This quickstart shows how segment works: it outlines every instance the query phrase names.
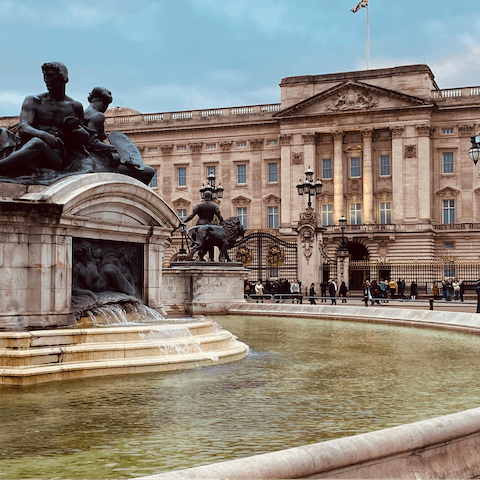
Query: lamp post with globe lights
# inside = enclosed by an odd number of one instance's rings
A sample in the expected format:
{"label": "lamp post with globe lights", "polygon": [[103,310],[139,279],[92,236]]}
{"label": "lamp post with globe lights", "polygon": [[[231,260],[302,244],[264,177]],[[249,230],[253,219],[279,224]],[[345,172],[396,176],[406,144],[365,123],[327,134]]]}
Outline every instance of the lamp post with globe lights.
{"label": "lamp post with globe lights", "polygon": [[[471,137],[471,143],[472,145],[469,151],[469,156],[476,166],[480,158],[480,133]],[[477,280],[475,289],[477,294],[477,308],[476,313],[480,313],[480,280]]]}
{"label": "lamp post with globe lights", "polygon": [[308,208],[311,208],[312,202],[311,200],[313,196],[320,196],[322,192],[322,183],[319,178],[315,183],[313,180],[314,172],[309,166],[305,173],[305,177],[306,177],[304,181],[300,180],[296,187],[297,189],[298,195],[303,196],[304,194],[308,196]]}

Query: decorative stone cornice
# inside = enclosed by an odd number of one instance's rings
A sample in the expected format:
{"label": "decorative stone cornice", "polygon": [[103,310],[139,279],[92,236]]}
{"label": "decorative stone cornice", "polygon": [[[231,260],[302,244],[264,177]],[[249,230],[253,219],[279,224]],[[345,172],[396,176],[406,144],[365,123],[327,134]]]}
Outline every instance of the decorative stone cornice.
{"label": "decorative stone cornice", "polygon": [[459,135],[462,136],[473,136],[474,134],[475,125],[459,125],[458,127]]}
{"label": "decorative stone cornice", "polygon": [[365,129],[361,131],[361,133],[364,141],[366,139],[371,140],[373,135],[373,129]]}
{"label": "decorative stone cornice", "polygon": [[177,208],[180,207],[186,207],[190,206],[191,202],[183,198],[178,198],[172,202],[172,205]]}
{"label": "decorative stone cornice", "polygon": [[291,137],[293,137],[289,134],[283,134],[279,136],[280,144],[281,145],[290,145]]}
{"label": "decorative stone cornice", "polygon": [[303,152],[292,152],[292,163],[296,165],[304,164],[303,163],[304,159],[304,155]]}
{"label": "decorative stone cornice", "polygon": [[193,153],[197,153],[201,151],[203,143],[194,143],[189,145],[191,150]]}
{"label": "decorative stone cornice", "polygon": [[251,148],[254,150],[258,150],[262,148],[264,140],[262,139],[254,139],[249,141],[250,143]]}
{"label": "decorative stone cornice", "polygon": [[230,150],[232,143],[232,141],[221,141],[223,142],[219,142],[220,148],[221,146],[222,151],[226,151]]}
{"label": "decorative stone cornice", "polygon": [[432,137],[435,131],[435,128],[430,125],[416,125],[417,133],[418,137]]}
{"label": "decorative stone cornice", "polygon": [[316,134],[312,132],[310,132],[308,133],[302,134],[303,141],[307,146],[307,144],[314,145],[316,144]]}
{"label": "decorative stone cornice", "polygon": [[173,145],[161,145],[160,147],[162,155],[168,155],[172,154],[173,149]]}
{"label": "decorative stone cornice", "polygon": [[404,154],[404,158],[415,158],[417,155],[417,146],[415,145],[405,145]]}
{"label": "decorative stone cornice", "polygon": [[393,138],[400,138],[404,135],[403,134],[405,127],[403,126],[395,126],[390,129]]}

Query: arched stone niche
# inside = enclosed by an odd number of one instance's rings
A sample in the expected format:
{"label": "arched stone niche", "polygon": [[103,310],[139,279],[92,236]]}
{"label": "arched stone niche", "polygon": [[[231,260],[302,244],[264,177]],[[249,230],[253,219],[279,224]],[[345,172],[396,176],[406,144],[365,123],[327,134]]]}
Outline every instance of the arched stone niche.
{"label": "arched stone niche", "polygon": [[72,269],[73,247],[75,241],[86,240],[112,242],[116,245],[128,244],[135,245],[143,251],[143,273],[141,299],[148,305],[162,312],[161,288],[162,282],[162,262],[165,248],[169,245],[172,231],[180,225],[180,220],[172,209],[150,188],[134,178],[112,173],[98,173],[68,177],[48,187],[36,187],[36,193],[27,193],[0,200],[0,235],[1,239],[0,276],[0,329],[29,329],[66,325],[75,323],[72,307]]}

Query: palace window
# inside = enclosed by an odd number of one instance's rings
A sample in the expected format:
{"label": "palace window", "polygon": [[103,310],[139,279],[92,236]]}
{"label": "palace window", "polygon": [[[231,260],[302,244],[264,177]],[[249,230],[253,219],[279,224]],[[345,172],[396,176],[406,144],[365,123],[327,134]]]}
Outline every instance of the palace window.
{"label": "palace window", "polygon": [[332,160],[330,159],[323,159],[322,162],[322,178],[325,179],[331,179],[332,177]]}
{"label": "palace window", "polygon": [[358,178],[361,176],[360,161],[360,157],[351,157],[350,160],[350,177],[353,178]]}
{"label": "palace window", "polygon": [[391,224],[391,202],[387,201],[389,202],[380,202],[379,204],[380,220],[380,224]]}
{"label": "palace window", "polygon": [[154,148],[148,148],[148,153],[154,153],[158,152],[158,148],[156,147],[152,147]]}
{"label": "palace window", "polygon": [[380,176],[390,176],[391,174],[391,167],[390,156],[388,155],[381,155],[380,158]]}
{"label": "palace window", "polygon": [[443,128],[442,130],[442,134],[453,134],[454,132],[454,128],[450,128],[452,127],[448,128]]}
{"label": "palace window", "polygon": [[207,166],[207,179],[209,175],[212,174],[216,176],[216,167],[214,166]]}
{"label": "palace window", "polygon": [[279,210],[278,206],[269,206],[268,209],[268,228],[273,229],[278,229],[279,227]]}
{"label": "palace window", "polygon": [[454,173],[454,159],[453,152],[445,152],[442,154],[443,174],[450,174]]}
{"label": "palace window", "polygon": [[321,206],[321,211],[322,225],[324,226],[328,226],[333,224],[333,204],[325,204]]}
{"label": "palace window", "polygon": [[187,167],[181,167],[177,168],[177,185],[181,187],[185,186],[187,185],[186,168]]}
{"label": "palace window", "polygon": [[238,147],[246,147],[246,142],[237,142],[236,145]]}
{"label": "palace window", "polygon": [[452,200],[443,200],[443,224],[454,224],[455,222],[455,202],[452,198]]}
{"label": "palace window", "polygon": [[186,209],[178,209],[177,212],[178,217],[179,217],[183,222],[186,217],[187,219],[187,213]]}
{"label": "palace window", "polygon": [[276,140],[269,140],[267,143],[267,145],[277,145],[278,143],[278,141]]}
{"label": "palace window", "polygon": [[246,164],[238,164],[237,167],[237,184],[246,184],[247,182],[247,173]]}
{"label": "palace window", "polygon": [[271,162],[273,163],[268,163],[268,181],[269,183],[273,183],[278,182],[278,166],[277,162]]}
{"label": "palace window", "polygon": [[180,145],[182,146],[177,146],[177,151],[186,151],[187,149],[188,148],[184,145]]}
{"label": "palace window", "polygon": [[237,210],[237,217],[239,218],[240,222],[244,229],[247,229],[247,207],[238,207]]}
{"label": "palace window", "polygon": [[206,147],[206,149],[216,149],[216,144],[207,144]]}
{"label": "palace window", "polygon": [[361,223],[361,203],[351,203],[350,206],[350,224],[353,225],[360,225]]}
{"label": "palace window", "polygon": [[149,186],[153,188],[157,187],[157,171],[158,170],[154,169],[154,175],[150,181]]}

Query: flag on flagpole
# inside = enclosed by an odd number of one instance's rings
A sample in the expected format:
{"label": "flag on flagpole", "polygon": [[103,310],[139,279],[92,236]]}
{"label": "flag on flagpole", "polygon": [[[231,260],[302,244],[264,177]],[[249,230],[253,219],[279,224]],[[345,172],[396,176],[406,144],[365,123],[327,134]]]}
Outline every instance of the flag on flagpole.
{"label": "flag on flagpole", "polygon": [[351,8],[351,12],[355,13],[362,8],[367,8],[368,6],[368,0],[361,0],[352,10]]}

